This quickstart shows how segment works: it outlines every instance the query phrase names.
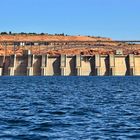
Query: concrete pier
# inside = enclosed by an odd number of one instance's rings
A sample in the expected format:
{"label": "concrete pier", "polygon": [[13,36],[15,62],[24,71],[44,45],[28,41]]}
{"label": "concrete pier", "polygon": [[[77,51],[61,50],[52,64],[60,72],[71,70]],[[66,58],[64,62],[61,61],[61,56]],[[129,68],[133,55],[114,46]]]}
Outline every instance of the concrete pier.
{"label": "concrete pier", "polygon": [[109,74],[110,76],[114,76],[115,74],[115,61],[114,54],[110,54],[109,57]]}
{"label": "concrete pier", "polygon": [[0,76],[4,75],[3,74],[4,61],[6,61],[4,59],[6,58],[1,56],[0,57]]}
{"label": "concrete pier", "polygon": [[129,54],[129,75],[133,76],[134,74],[135,76],[134,67],[134,55],[133,54]]}
{"label": "concrete pier", "polygon": [[61,72],[61,76],[65,76],[66,74],[66,67],[67,61],[66,63],[67,59],[67,56],[65,55],[61,55],[61,59],[60,57],[61,61],[60,64]]}
{"label": "concrete pier", "polygon": [[101,67],[100,55],[96,54],[98,55],[95,55],[95,71],[97,76],[100,76],[100,65]]}
{"label": "concrete pier", "polygon": [[81,55],[76,55],[76,64],[77,76],[83,75],[81,73],[81,66],[82,68],[81,61]]}
{"label": "concrete pier", "polygon": [[9,76],[14,76],[15,75],[16,67],[16,55],[12,55],[10,61],[11,59],[10,67],[8,69]]}
{"label": "concrete pier", "polygon": [[34,75],[33,72],[33,67],[34,59],[34,55],[28,55],[28,60],[27,73],[28,76],[33,76]]}
{"label": "concrete pier", "polygon": [[41,75],[43,76],[47,76],[47,67],[48,63],[47,65],[48,59],[48,55],[42,55],[42,59],[41,68]]}
{"label": "concrete pier", "polygon": [[3,70],[3,68],[0,68],[0,76],[2,76]]}

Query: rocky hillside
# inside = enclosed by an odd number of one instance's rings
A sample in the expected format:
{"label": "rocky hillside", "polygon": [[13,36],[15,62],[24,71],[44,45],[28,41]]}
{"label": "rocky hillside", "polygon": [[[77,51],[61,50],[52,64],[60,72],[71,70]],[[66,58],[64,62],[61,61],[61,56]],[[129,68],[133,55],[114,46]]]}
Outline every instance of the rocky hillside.
{"label": "rocky hillside", "polygon": [[[140,45],[138,44],[130,44],[119,42],[110,42],[113,41],[113,40],[109,38],[95,37],[87,36],[74,36],[54,35],[30,35],[26,34],[26,35],[17,34],[15,35],[0,35],[0,41],[15,41],[24,42],[28,41],[31,42],[42,41],[49,42],[53,41],[60,42],[60,44],[58,45],[49,45],[45,46],[39,45],[32,46],[28,45],[22,46],[17,46],[16,49],[16,53],[17,55],[21,55],[23,54],[23,50],[28,49],[30,49],[31,50],[33,54],[42,54],[59,55],[64,54],[71,55],[80,54],[84,55],[105,54],[115,54],[115,51],[118,49],[122,49],[123,53],[126,54],[132,53],[135,54],[140,54]],[[14,53],[13,49],[13,45],[8,45],[6,49],[6,51],[3,45],[4,44],[0,44],[0,55],[5,55],[3,54],[10,55]],[[61,44],[61,40],[63,43],[63,41],[67,42],[72,41],[81,42],[81,44],[69,46],[68,48],[68,45]],[[83,45],[82,46],[82,42],[87,42],[87,44]],[[89,44],[88,42],[89,40]]]}

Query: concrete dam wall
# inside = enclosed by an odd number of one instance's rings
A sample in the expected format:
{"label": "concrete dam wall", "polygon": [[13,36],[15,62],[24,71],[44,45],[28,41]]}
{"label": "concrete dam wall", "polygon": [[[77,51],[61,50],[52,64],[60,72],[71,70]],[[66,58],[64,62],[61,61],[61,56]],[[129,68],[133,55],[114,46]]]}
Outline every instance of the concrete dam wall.
{"label": "concrete dam wall", "polygon": [[[43,35],[23,35],[17,34],[19,35],[2,35],[0,39],[0,76],[6,75],[15,76],[76,76],[115,76],[136,75],[140,75],[140,40],[129,40],[125,41],[121,40],[121,41],[114,40],[107,38],[94,37],[80,36],[67,36],[61,35],[63,36]],[[75,55],[80,54],[82,55]]]}
{"label": "concrete dam wall", "polygon": [[35,55],[29,54],[31,55],[15,56],[17,55],[5,56],[0,56],[0,75],[21,76],[51,76],[115,76],[136,75],[140,75],[140,55],[136,55],[130,54],[126,56],[127,55],[105,55],[85,56],[79,55],[73,56],[69,56],[63,55],[59,56],[39,55]]}

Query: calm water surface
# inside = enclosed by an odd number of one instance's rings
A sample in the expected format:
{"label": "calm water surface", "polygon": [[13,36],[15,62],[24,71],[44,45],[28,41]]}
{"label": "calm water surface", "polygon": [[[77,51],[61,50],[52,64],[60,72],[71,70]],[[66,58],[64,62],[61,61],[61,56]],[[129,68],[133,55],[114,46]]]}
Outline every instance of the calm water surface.
{"label": "calm water surface", "polygon": [[83,140],[106,139],[116,139],[120,140],[127,139],[140,139],[140,77],[1,77],[0,80],[0,140],[19,140],[23,139],[30,140],[73,140]]}

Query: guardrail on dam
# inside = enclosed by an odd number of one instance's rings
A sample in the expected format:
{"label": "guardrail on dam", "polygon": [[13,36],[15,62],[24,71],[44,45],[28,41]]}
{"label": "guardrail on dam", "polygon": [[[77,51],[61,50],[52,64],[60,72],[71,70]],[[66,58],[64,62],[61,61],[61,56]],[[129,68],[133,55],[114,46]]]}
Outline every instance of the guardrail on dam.
{"label": "guardrail on dam", "polygon": [[63,55],[59,56],[39,55],[35,55],[31,54],[29,55],[25,55],[19,56],[15,55],[7,56],[0,56],[0,75],[21,76],[40,76],[38,75],[47,76],[60,76],[58,75],[65,76],[108,76],[110,75],[115,76],[136,75],[140,75],[140,55],[136,55],[130,54],[126,56],[127,55],[105,55],[85,56],[78,55],[74,56],[69,56]]}

